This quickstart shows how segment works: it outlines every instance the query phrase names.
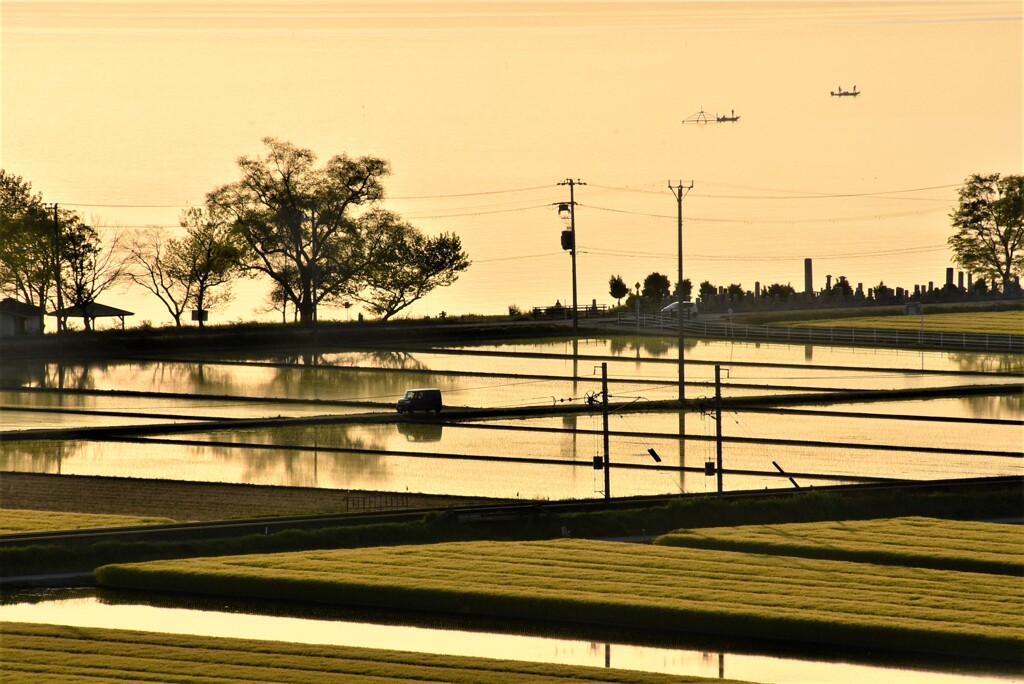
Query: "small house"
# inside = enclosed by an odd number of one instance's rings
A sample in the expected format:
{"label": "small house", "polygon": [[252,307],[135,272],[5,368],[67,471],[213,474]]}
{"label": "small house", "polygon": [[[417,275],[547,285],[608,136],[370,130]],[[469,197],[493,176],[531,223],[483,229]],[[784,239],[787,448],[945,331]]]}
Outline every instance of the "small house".
{"label": "small house", "polygon": [[21,302],[9,297],[0,301],[0,337],[10,337],[26,335],[38,335],[43,333],[43,316],[45,312],[42,308]]}

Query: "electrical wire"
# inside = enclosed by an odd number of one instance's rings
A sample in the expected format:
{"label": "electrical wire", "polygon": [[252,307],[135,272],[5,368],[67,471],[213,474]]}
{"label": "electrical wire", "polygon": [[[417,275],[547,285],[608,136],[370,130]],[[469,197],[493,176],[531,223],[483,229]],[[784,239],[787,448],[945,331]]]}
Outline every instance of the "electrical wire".
{"label": "electrical wire", "polygon": [[[919,215],[941,211],[948,211],[949,207],[945,206],[907,211],[853,216],[800,219],[740,218],[717,218],[690,216],[686,218],[686,222],[705,223],[775,224],[787,225],[813,223],[819,224],[871,220],[879,220]],[[578,206],[605,212],[626,214],[674,221],[678,219],[678,215],[666,215],[605,207],[577,202]]]}

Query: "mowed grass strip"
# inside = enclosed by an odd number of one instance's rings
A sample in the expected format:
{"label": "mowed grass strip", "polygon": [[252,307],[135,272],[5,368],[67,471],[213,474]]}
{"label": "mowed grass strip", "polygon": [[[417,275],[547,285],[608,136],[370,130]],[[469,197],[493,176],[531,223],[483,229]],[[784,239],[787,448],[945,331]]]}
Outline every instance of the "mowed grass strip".
{"label": "mowed grass strip", "polygon": [[107,587],[328,602],[355,605],[572,622],[940,653],[1020,660],[1024,651],[1024,602],[1018,577],[689,548],[578,540],[532,542],[470,542],[196,559],[105,566],[96,571],[99,584]]}
{"label": "mowed grass strip", "polygon": [[575,666],[552,665],[347,647],[309,645],[92,628],[16,623],[0,623],[0,660],[3,664],[0,681],[19,681],[39,683],[115,682],[298,682],[314,684],[318,682],[433,682],[458,684],[498,681],[514,684],[581,683],[659,684],[712,681],[702,678]]}
{"label": "mowed grass strip", "polygon": [[165,518],[57,512],[0,508],[0,534],[8,534],[29,532],[116,527],[173,523],[173,520]]}
{"label": "mowed grass strip", "polygon": [[792,321],[783,325],[797,325],[803,327],[820,327],[915,331],[981,334],[1024,335],[1024,310],[989,312],[975,312],[928,314],[926,309],[924,316],[910,315],[876,316]]}
{"label": "mowed grass strip", "polygon": [[930,568],[1024,576],[1024,526],[1007,524],[945,520],[922,517],[906,517],[872,520],[839,521],[690,529],[678,530],[658,538],[655,543],[662,545],[761,553]]}

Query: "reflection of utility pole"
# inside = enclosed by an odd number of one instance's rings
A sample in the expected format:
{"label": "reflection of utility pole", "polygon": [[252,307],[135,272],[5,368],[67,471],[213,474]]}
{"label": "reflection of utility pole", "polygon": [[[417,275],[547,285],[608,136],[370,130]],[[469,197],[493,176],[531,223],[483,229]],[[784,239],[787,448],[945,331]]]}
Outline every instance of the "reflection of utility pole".
{"label": "reflection of utility pole", "polygon": [[578,396],[578,351],[579,341],[577,337],[574,337],[572,341],[573,355],[573,364],[572,368],[573,382],[573,390],[572,395],[574,398]]}
{"label": "reflection of utility pole", "polygon": [[685,493],[685,412],[681,406],[678,415],[678,426],[679,442],[678,446],[679,474],[679,488],[681,493]]}
{"label": "reflection of utility pole", "polygon": [[685,190],[692,189],[693,185],[692,180],[689,186],[682,186],[681,181],[674,187],[669,181],[668,187],[673,193],[677,201],[678,241],[678,277],[677,281],[678,293],[678,305],[677,309],[678,325],[678,399],[682,410],[682,405],[685,400],[684,366],[684,319],[685,315],[683,301],[683,237],[682,204]]}

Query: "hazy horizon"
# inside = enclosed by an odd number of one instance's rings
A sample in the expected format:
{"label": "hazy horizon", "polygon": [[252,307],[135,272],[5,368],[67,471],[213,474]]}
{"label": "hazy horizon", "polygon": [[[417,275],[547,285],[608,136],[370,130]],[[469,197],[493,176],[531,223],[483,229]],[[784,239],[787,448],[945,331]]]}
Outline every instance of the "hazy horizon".
{"label": "hazy horizon", "polygon": [[[2,2],[2,167],[32,183],[45,199],[78,211],[104,235],[156,225],[174,234],[181,209],[202,204],[206,193],[239,177],[235,159],[260,153],[265,135],[314,149],[321,162],[338,153],[384,157],[392,165],[384,204],[427,233],[456,232],[474,263],[454,286],[431,294],[406,314],[504,313],[511,304],[526,308],[572,297],[568,254],[559,249],[556,204],[569,198],[560,181],[572,177],[588,183],[576,189],[580,301],[612,303],[606,282],[615,273],[631,285],[653,271],[676,274],[676,204],[667,182],[695,183],[684,203],[685,277],[718,285],[787,282],[802,290],[804,257],[814,259],[815,286],[844,274],[853,284],[907,286],[941,280],[952,259],[946,240],[959,185],[972,173],[1022,173],[1022,11],[1018,2],[655,2],[167,3]],[[211,314],[211,322],[268,318],[264,285],[242,280],[230,309]],[[155,297],[138,289],[102,295],[101,301],[136,311],[131,323],[170,321]],[[736,111],[737,123],[694,125],[681,122],[701,109],[712,115]],[[831,98],[830,91],[858,86],[857,98]],[[345,319],[342,308],[322,316]]]}

